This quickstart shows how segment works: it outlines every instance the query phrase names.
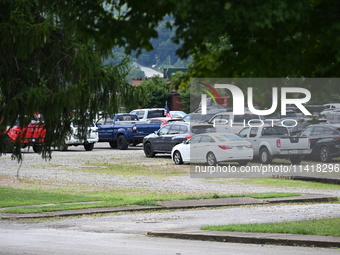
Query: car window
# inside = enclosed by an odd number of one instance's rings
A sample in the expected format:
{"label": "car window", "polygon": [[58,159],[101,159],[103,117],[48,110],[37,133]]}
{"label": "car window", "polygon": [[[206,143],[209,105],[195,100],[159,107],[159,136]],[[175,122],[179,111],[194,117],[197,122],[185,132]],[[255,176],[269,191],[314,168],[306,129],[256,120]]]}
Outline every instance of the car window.
{"label": "car window", "polygon": [[312,134],[310,135],[314,136],[318,136],[322,135],[324,128],[322,127],[315,127],[313,130]]}
{"label": "car window", "polygon": [[249,137],[256,137],[256,136],[258,132],[259,127],[258,129],[258,127],[255,127],[251,128],[250,132]]}
{"label": "car window", "polygon": [[300,134],[302,135],[300,136],[310,136],[312,131],[312,128],[308,128]]}
{"label": "car window", "polygon": [[167,126],[165,126],[159,130],[159,134],[161,135],[165,135],[169,133],[170,127],[168,124]]}
{"label": "car window", "polygon": [[279,127],[275,126],[277,127],[267,127],[263,128],[262,133],[262,135],[266,136],[267,135],[288,135],[288,131],[287,128],[283,127]]}
{"label": "car window", "polygon": [[160,120],[150,120],[150,122],[148,123],[153,124],[162,124],[162,121]]}
{"label": "car window", "polygon": [[214,143],[215,142],[211,137],[207,135],[203,135],[200,141],[200,143]]}
{"label": "car window", "polygon": [[330,128],[324,128],[322,135],[333,135],[335,130],[334,130]]}
{"label": "car window", "polygon": [[131,114],[136,114],[137,115],[139,119],[143,119],[144,117],[145,111],[141,110],[137,111],[132,111]]}
{"label": "car window", "polygon": [[243,138],[247,137],[249,130],[249,128],[245,128],[243,129],[239,132],[239,136]]}
{"label": "car window", "polygon": [[276,127],[276,128],[278,135],[288,135],[289,134],[287,128],[285,127]]}
{"label": "car window", "polygon": [[179,134],[180,132],[180,126],[178,125],[171,125],[169,134]]}
{"label": "car window", "polygon": [[152,118],[163,117],[165,116],[164,111],[165,110],[149,110],[148,113],[147,118]]}
{"label": "car window", "polygon": [[179,133],[182,134],[188,133],[188,127],[186,126],[181,126],[183,125],[179,126],[180,128]]}
{"label": "car window", "polygon": [[198,143],[200,140],[202,136],[196,136],[191,138],[189,143],[192,144]]}

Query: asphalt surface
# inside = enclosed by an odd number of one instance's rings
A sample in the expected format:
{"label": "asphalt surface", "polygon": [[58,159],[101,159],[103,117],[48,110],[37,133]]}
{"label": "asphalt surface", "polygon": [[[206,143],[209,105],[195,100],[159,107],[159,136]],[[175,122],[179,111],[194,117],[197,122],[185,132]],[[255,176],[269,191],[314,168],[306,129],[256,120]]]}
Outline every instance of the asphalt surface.
{"label": "asphalt surface", "polygon": [[[283,203],[298,203],[323,202],[336,201],[338,197],[312,194],[303,194],[300,196],[279,198],[261,199],[257,199],[246,197],[239,197],[208,199],[186,200],[160,201],[158,206],[141,206],[121,207],[95,208],[76,210],[51,212],[47,214],[41,213],[13,214],[1,214],[0,219],[23,219],[44,218],[88,215],[102,213],[114,213],[148,211],[176,209],[187,209],[217,207],[225,207],[267,205]],[[193,228],[190,226],[183,228],[165,230],[147,231],[147,234],[153,236],[195,240],[229,242],[263,244],[271,244],[301,246],[324,247],[340,247],[340,237],[324,236],[314,236],[266,233],[246,233],[232,232],[210,231],[203,231],[198,228]],[[340,210],[336,212],[323,215],[325,217],[340,217]],[[157,225],[157,221],[151,221],[149,223]],[[340,209],[340,205],[336,204],[334,208]],[[206,225],[209,222],[204,221]],[[104,229],[99,231],[105,232]]]}

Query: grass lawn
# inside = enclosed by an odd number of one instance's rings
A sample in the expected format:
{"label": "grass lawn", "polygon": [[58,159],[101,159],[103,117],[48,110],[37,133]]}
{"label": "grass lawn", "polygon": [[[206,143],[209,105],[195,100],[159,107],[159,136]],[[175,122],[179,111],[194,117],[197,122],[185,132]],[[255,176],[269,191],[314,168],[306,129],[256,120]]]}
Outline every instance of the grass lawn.
{"label": "grass lawn", "polygon": [[340,218],[327,218],[329,219],[324,219],[308,220],[288,222],[276,223],[252,224],[234,224],[230,225],[210,226],[206,226],[201,228],[202,230],[223,231],[251,232],[274,233],[284,233],[297,234],[312,235],[335,236],[340,236]]}
{"label": "grass lawn", "polygon": [[[275,193],[234,195],[212,194],[173,193],[134,189],[108,189],[104,191],[86,191],[62,189],[45,190],[37,189],[19,189],[7,187],[0,187],[0,208],[19,206],[28,206],[24,208],[11,208],[0,212],[5,213],[10,213],[47,212],[51,211],[89,208],[113,206],[149,205],[156,205],[154,201],[167,200],[174,200],[210,198],[235,197],[242,197],[265,198],[280,197],[299,196],[299,194],[293,193]],[[34,207],[28,207],[31,205],[45,205],[48,204],[54,204],[54,205]],[[64,204],[67,203],[74,203],[76,202],[79,204]],[[80,203],[82,202],[94,202],[92,203]]]}

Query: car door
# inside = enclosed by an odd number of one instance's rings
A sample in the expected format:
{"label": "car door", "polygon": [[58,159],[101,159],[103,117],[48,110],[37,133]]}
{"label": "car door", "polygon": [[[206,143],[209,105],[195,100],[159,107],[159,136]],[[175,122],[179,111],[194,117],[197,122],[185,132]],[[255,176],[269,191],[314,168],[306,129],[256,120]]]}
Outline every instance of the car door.
{"label": "car door", "polygon": [[315,149],[315,146],[317,142],[321,139],[322,139],[322,135],[324,128],[322,127],[314,127],[312,131],[310,136],[311,148],[314,149]]}
{"label": "car door", "polygon": [[151,142],[154,150],[157,151],[164,151],[164,142],[168,139],[169,135],[170,125],[166,125],[157,132],[157,135],[153,136]]}
{"label": "car door", "polygon": [[169,134],[163,135],[162,140],[162,151],[169,152],[171,152],[172,148],[177,144],[180,143],[175,139],[176,135],[180,134],[180,126],[175,124],[171,125],[170,124],[170,129],[168,133]]}
{"label": "car door", "polygon": [[214,152],[216,148],[214,147],[218,145],[216,145],[214,140],[208,135],[202,135],[201,137],[196,144],[192,145],[193,148],[192,153],[193,158],[194,156],[195,162],[206,162],[206,157],[209,151],[213,151]]}
{"label": "car door", "polygon": [[[200,135],[199,135],[192,137],[189,141],[189,146],[188,150],[185,151],[183,156],[189,156],[190,160],[190,162],[202,162],[200,161],[199,160],[199,156],[200,156],[198,152],[198,148],[199,142],[202,136]],[[189,154],[189,155],[186,154],[190,153]]]}
{"label": "car door", "polygon": [[258,137],[259,139],[258,133],[259,127],[252,127],[250,130],[249,134],[249,138],[248,141],[251,142],[254,152],[254,155],[258,155],[259,153],[259,144]]}
{"label": "car door", "polygon": [[99,141],[111,141],[113,136],[113,120],[112,118],[108,118],[106,119],[102,119],[97,122],[98,132],[99,137]]}

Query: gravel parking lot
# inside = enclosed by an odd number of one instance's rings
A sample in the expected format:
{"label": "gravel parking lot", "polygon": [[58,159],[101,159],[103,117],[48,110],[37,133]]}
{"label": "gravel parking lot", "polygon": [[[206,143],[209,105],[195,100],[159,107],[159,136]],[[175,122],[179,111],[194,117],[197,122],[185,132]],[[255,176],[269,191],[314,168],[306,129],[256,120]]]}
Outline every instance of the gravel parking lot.
{"label": "gravel parking lot", "polygon": [[[108,143],[97,143],[93,151],[85,151],[82,146],[74,147],[69,147],[69,151],[53,151],[51,160],[43,160],[40,155],[26,149],[23,153],[23,160],[22,165],[11,159],[11,155],[4,155],[0,158],[1,172],[0,185],[4,186],[21,187],[34,187],[35,184],[49,188],[82,186],[88,189],[111,187],[139,189],[168,192],[203,193],[235,194],[248,193],[281,192],[293,192],[326,194],[340,196],[340,189],[316,189],[308,187],[280,187],[253,185],[242,183],[243,179],[227,178],[209,178],[204,179],[200,178],[190,178],[189,171],[189,165],[182,165],[178,166],[173,163],[169,155],[157,155],[156,158],[145,158],[142,146],[131,147],[127,150],[121,150],[111,149]],[[140,174],[142,175],[120,173],[116,175],[105,173],[89,171],[93,168],[105,168],[105,164],[112,164],[116,164],[123,169],[136,166],[147,167],[155,172],[163,173],[160,176],[156,175]],[[19,180],[16,178],[19,168]],[[125,164],[125,168],[121,167]]]}

